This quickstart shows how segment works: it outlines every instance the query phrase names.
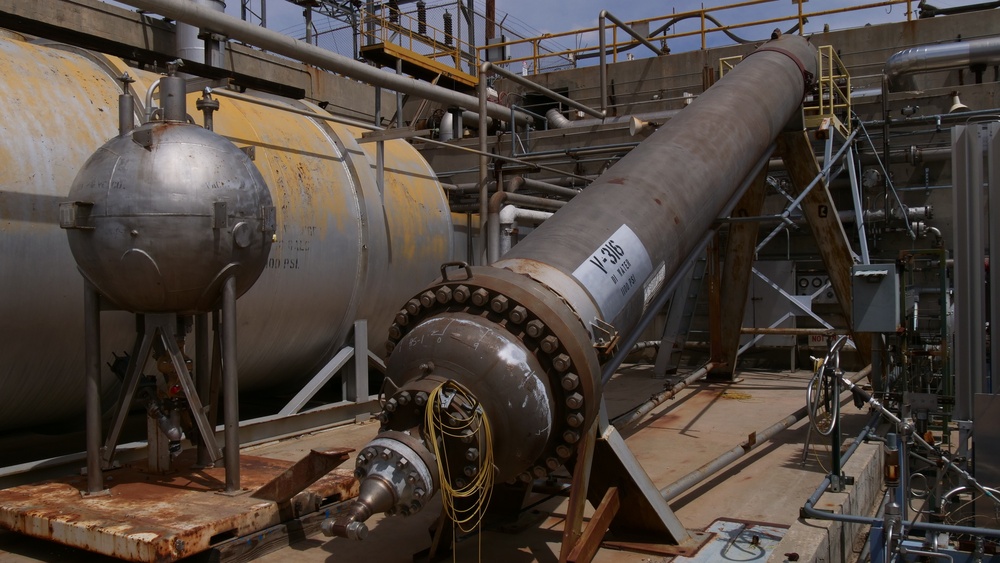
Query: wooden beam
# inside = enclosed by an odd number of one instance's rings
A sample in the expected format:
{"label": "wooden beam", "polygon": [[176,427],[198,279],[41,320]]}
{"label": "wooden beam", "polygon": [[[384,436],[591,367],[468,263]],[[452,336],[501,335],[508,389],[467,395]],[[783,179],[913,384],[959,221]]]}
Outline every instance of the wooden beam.
{"label": "wooden beam", "polygon": [[586,530],[579,539],[567,559],[567,563],[590,563],[597,551],[606,533],[611,522],[620,508],[620,502],[617,487],[611,487],[606,492],[589,523]]}

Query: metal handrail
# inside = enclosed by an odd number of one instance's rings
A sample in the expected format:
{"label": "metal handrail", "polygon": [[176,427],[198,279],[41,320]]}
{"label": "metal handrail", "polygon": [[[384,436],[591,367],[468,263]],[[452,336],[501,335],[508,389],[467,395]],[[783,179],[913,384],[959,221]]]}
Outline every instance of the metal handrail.
{"label": "metal handrail", "polygon": [[[787,22],[798,22],[798,34],[804,34],[803,26],[807,19],[843,13],[856,12],[899,5],[906,5],[906,21],[913,21],[913,0],[886,0],[834,9],[806,11],[803,2],[795,2],[797,6],[794,14],[727,25],[713,25],[708,16],[729,10],[774,2],[779,0],[746,0],[742,2],[722,6],[703,8],[626,22],[629,27],[635,28],[647,25],[651,28],[669,21],[684,18],[696,19],[700,22],[698,29],[682,32],[657,34],[646,38],[649,42],[665,41],[694,36],[700,37],[702,50],[707,47],[707,40],[710,35],[755,26]],[[507,59],[505,63],[530,63],[532,75],[543,72],[543,61],[557,59],[561,65],[569,61],[599,56],[599,48],[593,46],[560,50],[545,50],[542,43],[553,43],[563,38],[573,38],[572,44],[579,37],[585,34],[600,34],[599,26],[588,28],[558,33],[552,33],[530,38],[519,38],[500,43],[477,47],[477,60],[485,60],[485,50],[489,48],[511,48],[525,46],[530,47],[531,55]],[[612,30],[612,37],[605,47],[613,62],[618,62],[618,51],[640,44],[630,36],[622,41],[618,41],[616,25]]]}

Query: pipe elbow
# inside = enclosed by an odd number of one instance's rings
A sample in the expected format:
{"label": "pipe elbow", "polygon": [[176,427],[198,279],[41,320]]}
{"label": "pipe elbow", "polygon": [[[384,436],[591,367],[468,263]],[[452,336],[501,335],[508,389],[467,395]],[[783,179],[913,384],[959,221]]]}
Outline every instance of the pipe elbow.
{"label": "pipe elbow", "polygon": [[525,180],[523,176],[515,176],[507,182],[505,187],[505,191],[512,193],[516,192],[525,184]]}
{"label": "pipe elbow", "polygon": [[503,207],[499,212],[499,223],[502,227],[507,225],[511,225],[516,221],[518,210],[515,206],[509,205]]}
{"label": "pipe elbow", "polygon": [[500,192],[498,191],[491,196],[488,203],[488,214],[496,214],[500,212],[502,207],[504,203],[507,199],[507,192]]}

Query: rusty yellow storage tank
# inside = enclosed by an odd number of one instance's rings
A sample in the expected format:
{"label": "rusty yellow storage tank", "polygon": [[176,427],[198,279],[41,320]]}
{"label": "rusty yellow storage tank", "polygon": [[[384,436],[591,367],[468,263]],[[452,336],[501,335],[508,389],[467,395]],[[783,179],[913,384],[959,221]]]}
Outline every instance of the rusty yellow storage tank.
{"label": "rusty yellow storage tank", "polygon": [[[393,313],[412,293],[436,277],[441,264],[452,255],[452,225],[446,197],[431,168],[406,141],[386,141],[384,194],[376,184],[375,143],[358,144],[362,131],[318,118],[291,113],[242,100],[219,98],[221,109],[214,114],[215,131],[242,147],[252,147],[254,162],[269,187],[277,212],[277,231],[265,272],[238,304],[240,391],[308,378],[324,365],[346,342],[356,319],[368,319],[370,349],[381,354]],[[9,35],[0,40],[0,173],[0,315],[3,319],[0,343],[0,431],[70,418],[83,411],[83,284],[58,221],[58,203],[65,200],[78,169],[95,150],[117,134],[119,76],[127,70],[134,80],[138,115],[144,114],[145,92],[159,76],[127,67],[122,60],[64,46],[32,44]],[[102,315],[103,357],[132,348],[134,321],[123,312]],[[268,98],[272,101],[325,116],[324,110],[306,102]],[[191,93],[188,105],[191,112],[200,93]],[[113,385],[113,375],[103,374],[106,385]],[[200,112],[191,115],[200,124]]]}

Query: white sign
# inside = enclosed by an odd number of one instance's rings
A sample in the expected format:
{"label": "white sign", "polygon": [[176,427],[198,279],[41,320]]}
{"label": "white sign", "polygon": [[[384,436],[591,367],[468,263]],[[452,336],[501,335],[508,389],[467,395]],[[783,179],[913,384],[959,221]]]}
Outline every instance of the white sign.
{"label": "white sign", "polygon": [[595,300],[605,320],[609,322],[617,316],[634,296],[642,293],[642,286],[653,271],[649,255],[639,238],[627,225],[623,225],[595,250],[572,274],[587,290]]}

